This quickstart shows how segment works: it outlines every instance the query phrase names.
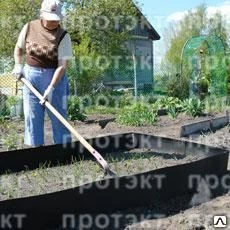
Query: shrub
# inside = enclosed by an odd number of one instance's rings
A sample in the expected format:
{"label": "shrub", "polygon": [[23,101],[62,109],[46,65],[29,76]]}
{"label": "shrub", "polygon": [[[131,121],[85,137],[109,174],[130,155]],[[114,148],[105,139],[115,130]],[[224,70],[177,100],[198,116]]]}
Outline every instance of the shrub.
{"label": "shrub", "polygon": [[210,112],[221,112],[225,110],[228,105],[228,99],[227,95],[226,97],[218,97],[214,95],[208,97],[206,97],[204,101],[205,105],[205,111]]}
{"label": "shrub", "polygon": [[157,116],[156,114],[151,107],[145,104],[141,103],[136,103],[131,106],[127,106],[122,109],[117,119],[120,124],[122,124],[134,126],[152,125],[153,124],[157,121]]}
{"label": "shrub", "polygon": [[10,116],[10,111],[9,107],[5,104],[0,108],[0,117],[2,117],[2,118]]}
{"label": "shrub", "polygon": [[23,118],[24,114],[23,113],[23,99],[17,96],[9,96],[7,99],[6,103],[8,108],[9,108],[11,118],[12,117],[19,117]]}
{"label": "shrub", "polygon": [[168,116],[173,119],[176,119],[178,117],[179,113],[179,111],[175,108],[177,107],[171,106],[168,108]]}
{"label": "shrub", "polygon": [[0,92],[0,116],[3,120],[3,118],[10,115],[10,111],[9,107],[7,103],[7,97],[6,95],[1,93],[1,90]]}
{"label": "shrub", "polygon": [[7,150],[8,151],[18,149],[19,145],[19,141],[22,141],[19,138],[19,136],[15,131],[8,134],[5,134],[3,138],[2,137],[3,148],[4,146]]}
{"label": "shrub", "polygon": [[105,91],[107,92],[99,93],[93,96],[94,101],[93,104],[97,106],[104,106],[115,107],[116,103],[116,100],[118,96],[115,96],[111,94],[111,91]]}
{"label": "shrub", "polygon": [[86,113],[89,114],[112,114],[116,115],[118,113],[119,109],[119,108],[114,107],[100,106],[91,106],[86,108]]}
{"label": "shrub", "polygon": [[168,109],[173,107],[177,109],[181,107],[181,100],[175,97],[161,97],[163,98],[159,98],[155,103],[155,106],[159,109]]}
{"label": "shrub", "polygon": [[189,98],[191,99],[187,99],[182,102],[182,111],[184,112],[188,115],[193,117],[200,116],[204,110],[205,107],[203,102],[200,99],[196,98]]}
{"label": "shrub", "polygon": [[182,77],[178,74],[174,75],[173,74],[168,82],[166,82],[167,88],[167,95],[172,97],[176,97],[182,99],[188,98],[189,96],[189,77],[185,75],[182,76]]}
{"label": "shrub", "polygon": [[75,96],[71,96],[68,101],[68,116],[71,121],[76,120],[84,121],[87,117],[83,109],[83,106],[81,106],[81,103],[79,98]]}
{"label": "shrub", "polygon": [[227,87],[227,95],[230,96],[230,82],[228,82],[227,85],[226,89]]}
{"label": "shrub", "polygon": [[123,94],[124,95],[119,96],[118,101],[118,107],[120,108],[124,108],[125,106],[129,106],[133,104],[134,98],[132,94],[133,93],[127,92]]}
{"label": "shrub", "polygon": [[153,104],[157,101],[159,96],[155,94],[151,94],[147,96],[147,103],[152,104]]}

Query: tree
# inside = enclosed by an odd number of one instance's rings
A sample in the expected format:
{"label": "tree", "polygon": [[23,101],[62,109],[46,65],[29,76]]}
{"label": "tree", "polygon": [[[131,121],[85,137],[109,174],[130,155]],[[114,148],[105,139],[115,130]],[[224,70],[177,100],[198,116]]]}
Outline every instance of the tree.
{"label": "tree", "polygon": [[212,17],[208,19],[208,23],[207,27],[208,33],[209,35],[213,35],[219,37],[222,41],[224,45],[226,51],[228,48],[228,32],[226,26],[227,25],[225,20],[223,16],[220,12],[218,12],[214,14],[213,17]]}
{"label": "tree", "polygon": [[9,57],[13,57],[13,52],[19,33],[23,26],[25,24],[29,21],[38,17],[40,8],[41,0],[1,0],[0,3],[0,29],[1,33],[0,40],[0,57],[3,58]]}
{"label": "tree", "polygon": [[[112,63],[113,57],[117,55],[127,55],[127,51],[125,45],[125,41],[129,40],[130,36],[130,31],[136,26],[137,20],[137,12],[135,4],[130,0],[120,0],[116,1],[112,0],[60,0],[63,4],[64,8],[65,17],[62,23],[69,33],[73,42],[73,48],[76,62],[76,66],[72,65],[69,70],[70,78],[71,83],[75,83],[76,76],[84,82],[77,84],[82,86],[82,90],[77,90],[80,92],[92,90],[93,81],[99,77],[103,71],[111,67],[111,65],[104,65],[100,62]],[[1,34],[0,41],[0,58],[13,57],[13,51],[18,35],[24,24],[31,20],[39,17],[39,12],[41,0],[0,0],[0,18],[1,22],[0,27],[1,31],[5,32]],[[86,56],[93,62],[92,69],[86,71],[81,65],[82,61]],[[101,68],[101,63],[105,67]]]}
{"label": "tree", "polygon": [[132,1],[128,0],[121,0],[117,1],[109,0],[84,0],[74,1],[70,0],[72,1],[67,1],[66,5],[68,6],[64,24],[67,29],[71,35],[72,39],[78,43],[80,42],[83,37],[87,35],[91,40],[91,43],[97,51],[102,54],[113,54],[118,52],[118,50],[121,51],[121,44],[128,40],[130,36],[130,32],[134,27],[134,20],[137,19],[137,12],[136,7]]}
{"label": "tree", "polygon": [[[180,22],[170,28],[173,33],[168,33],[169,36],[168,41],[169,46],[165,56],[164,62],[169,66],[174,66],[175,71],[172,75],[171,79],[169,82],[168,87],[170,95],[181,97],[189,97],[189,85],[190,79],[195,73],[191,71],[191,58],[185,62],[182,55],[186,42],[193,37],[197,37],[201,35],[206,35],[206,38],[217,37],[221,40],[224,45],[225,50],[227,47],[227,34],[226,25],[222,16],[220,12],[218,12],[210,18],[207,14],[207,9],[205,5],[201,5],[192,11],[189,11]],[[202,92],[208,92],[207,85],[211,78],[209,69],[206,65],[207,63],[204,54],[199,53],[199,49],[196,54],[198,59],[200,57],[202,69],[201,69],[199,82],[201,83],[202,87]],[[180,80],[180,84],[175,84],[178,80],[178,75]],[[200,48],[201,51],[204,43],[199,47],[193,47],[196,48]],[[217,70],[211,72],[215,73],[221,72],[218,70]],[[218,46],[217,49],[218,52]]]}
{"label": "tree", "polygon": [[72,39],[75,53],[76,68],[74,73],[71,77],[71,81],[74,82],[77,77],[78,81],[78,93],[82,94],[92,92],[93,84],[101,77],[104,72],[113,66],[115,56],[121,56],[129,54],[127,48],[126,50],[125,42],[130,39],[132,29],[134,29],[138,21],[137,12],[136,7],[132,1],[122,0],[117,1],[111,0],[82,0],[76,1],[70,0],[65,3],[66,9],[66,16],[63,23],[70,34]]}
{"label": "tree", "polygon": [[175,32],[173,33],[172,34],[169,30],[166,36],[170,36],[168,40],[169,48],[167,52],[165,57],[166,61],[173,65],[176,68],[177,72],[181,72],[180,71],[181,53],[184,45],[189,38],[200,35],[202,30],[204,30],[206,22],[206,8],[204,5],[200,5],[195,11],[189,11],[180,22],[173,25],[171,29]]}

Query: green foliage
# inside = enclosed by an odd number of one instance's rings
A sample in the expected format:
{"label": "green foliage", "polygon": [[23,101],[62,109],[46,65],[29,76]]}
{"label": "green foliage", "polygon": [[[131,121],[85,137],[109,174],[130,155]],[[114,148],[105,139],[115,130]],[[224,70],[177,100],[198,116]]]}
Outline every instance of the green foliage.
{"label": "green foliage", "polygon": [[77,91],[78,95],[83,95],[92,92],[94,84],[99,78],[104,70],[101,66],[102,65],[98,65],[97,60],[99,59],[100,55],[96,50],[94,46],[91,44],[91,40],[88,36],[84,35],[80,44],[78,45],[73,45],[73,47],[75,58],[75,65],[72,66],[68,72],[70,81],[71,89],[70,87],[71,92],[74,92],[73,85],[74,87],[74,81],[77,81]]}
{"label": "green foliage", "polygon": [[[162,65],[161,64],[160,68],[162,72],[161,71],[159,75],[157,72],[157,70],[155,70],[154,79],[154,84],[155,84],[154,88],[154,92],[158,94],[161,93],[166,93],[167,91],[167,86],[166,82],[169,82],[170,78],[170,74],[167,74],[168,70],[167,68]],[[163,71],[163,76],[162,74]]]}
{"label": "green foliage", "polygon": [[230,96],[230,83],[227,83],[227,95]]}
{"label": "green foliage", "polygon": [[109,0],[75,1],[66,1],[66,16],[63,23],[70,34],[73,43],[76,66],[73,66],[69,71],[71,90],[73,92],[77,85],[77,94],[82,95],[91,93],[95,84],[102,77],[104,73],[109,71],[115,65],[113,57],[118,56],[127,55],[127,48],[124,47],[124,43],[130,38],[130,31],[132,30],[127,27],[131,25],[130,16],[136,16],[136,9],[132,1],[122,0],[117,1]]}
{"label": "green foliage", "polygon": [[125,92],[124,94],[118,97],[118,107],[120,108],[124,108],[125,106],[129,106],[134,102],[134,98],[132,94],[133,93]]}
{"label": "green foliage", "polygon": [[189,74],[184,73],[182,78],[181,75],[177,74],[173,75],[167,83],[167,94],[168,96],[180,98],[181,100],[189,97]]}
{"label": "green foliage", "polygon": [[204,102],[205,106],[205,111],[210,112],[222,112],[226,110],[228,105],[228,97],[220,97],[213,95],[214,96],[209,96],[205,98]]}
{"label": "green foliage", "polygon": [[42,0],[33,0],[32,2],[27,0],[1,0],[0,3],[0,22],[1,20],[0,27],[0,31],[4,31],[4,33],[1,33],[0,40],[0,51],[1,57],[7,57],[12,56],[13,50],[15,46],[19,33],[23,26],[25,24],[29,21],[33,19],[35,19],[39,17],[39,12],[41,1]]}
{"label": "green foliage", "polygon": [[200,50],[202,50],[202,53],[199,54],[200,64],[200,73],[197,80],[198,92],[198,97],[203,100],[206,96],[208,96],[210,89],[211,75],[210,66],[206,64],[208,63],[207,61],[209,57],[208,45],[206,41],[205,42],[204,41],[200,47]]}
{"label": "green foliage", "polygon": [[21,126],[16,122],[12,122],[12,120],[8,120],[2,119],[0,123],[0,133],[2,134],[1,137],[1,141],[4,148],[8,150],[12,150],[22,148],[23,144],[23,136],[19,134],[18,130],[22,129],[21,128]]}
{"label": "green foliage", "polygon": [[112,91],[111,90],[107,90],[101,93],[97,93],[92,97],[93,101],[93,104],[97,106],[115,107],[117,106],[117,101],[120,96],[113,95]]}
{"label": "green foliage", "polygon": [[156,102],[155,105],[156,105],[158,109],[168,109],[173,107],[176,108],[180,108],[181,106],[181,100],[177,98],[173,97],[161,97],[163,98],[159,98]]}
{"label": "green foliage", "polygon": [[119,113],[120,109],[116,107],[112,107],[100,106],[93,106],[95,105],[88,107],[86,109],[86,113],[89,114],[110,114],[117,115]]}
{"label": "green foliage", "polygon": [[222,64],[225,57],[224,55],[218,55],[220,56],[216,57],[216,68],[212,70],[211,83],[211,90],[210,88],[211,94],[212,94],[216,95],[218,97],[222,97],[227,95],[227,83],[228,73],[227,66]]}
{"label": "green foliage", "polygon": [[156,123],[157,119],[157,115],[149,105],[141,103],[135,103],[135,104],[123,108],[118,116],[117,121],[121,124],[135,126],[137,126],[152,125]]}
{"label": "green foliage", "polygon": [[85,114],[85,110],[84,112],[83,107],[79,98],[80,97],[72,96],[71,96],[68,101],[68,116],[71,121],[78,120],[83,121],[88,117]]}
{"label": "green foliage", "polygon": [[19,102],[19,97],[17,96],[9,96],[6,101],[6,103],[9,107],[14,106]]}
{"label": "green foliage", "polygon": [[2,139],[3,147],[7,149],[8,151],[17,149],[19,144],[18,141],[19,140],[18,135],[16,132],[10,132],[12,133],[5,134],[3,138]]}
{"label": "green foliage", "polygon": [[182,102],[182,111],[186,113],[188,115],[194,117],[200,116],[204,110],[205,107],[204,104],[200,99],[196,98],[189,98],[191,99],[187,99]]}
{"label": "green foliage", "polygon": [[210,18],[206,19],[207,21],[207,26],[209,30],[209,35],[213,35],[219,37],[223,43],[224,45],[225,51],[228,47],[228,30],[225,24],[225,16],[220,13],[221,12],[217,12]]}
{"label": "green foliage", "polygon": [[10,116],[10,109],[7,102],[8,99],[6,95],[0,93],[0,118],[3,119],[8,116]]}
{"label": "green foliage", "polygon": [[177,67],[179,71],[181,60],[181,52],[183,48],[184,45],[189,38],[200,35],[201,31],[204,29],[206,21],[205,17],[206,13],[206,6],[204,5],[200,5],[200,6],[195,9],[197,10],[189,11],[185,16],[179,23],[175,25],[175,28],[171,28],[173,32],[168,32],[169,38],[168,36],[170,46],[166,54],[166,58],[169,63]]}
{"label": "green foliage", "polygon": [[165,96],[160,98],[155,102],[154,107],[156,110],[161,109],[167,109],[168,116],[173,119],[176,119],[179,114],[180,110],[181,110],[181,106],[182,102],[179,98],[171,97],[170,97]]}
{"label": "green foliage", "polygon": [[146,95],[147,99],[146,97],[146,102],[150,104],[153,104],[158,100],[159,96],[155,94],[149,94],[147,97]]}
{"label": "green foliage", "polygon": [[169,106],[168,109],[168,116],[172,119],[176,119],[177,118],[179,114],[179,110],[174,106]]}
{"label": "green foliage", "polygon": [[205,77],[203,79],[202,77],[199,81],[199,84],[201,92],[203,93],[207,93],[209,88],[210,83],[208,79]]}
{"label": "green foliage", "polygon": [[5,104],[0,108],[0,118],[4,119],[2,118],[6,117],[10,116],[10,111],[9,107]]}
{"label": "green foliage", "polygon": [[101,93],[96,93],[96,94],[92,96],[82,97],[81,100],[83,105],[86,109],[86,112],[89,113],[110,114],[115,114],[119,113],[120,109],[126,106],[128,106],[132,104],[134,100],[134,98],[132,94],[128,92],[117,92],[109,90],[108,90]]}
{"label": "green foliage", "polygon": [[[201,5],[194,10],[187,13],[181,21],[176,24],[167,31],[167,42],[169,45],[168,51],[166,52],[165,59],[163,64],[169,68],[171,73],[171,77],[166,83],[169,96],[179,97],[181,99],[189,98],[189,80],[194,76],[200,79],[196,79],[199,90],[198,95],[202,99],[208,95],[211,86],[213,85],[212,91],[223,95],[226,83],[224,79],[225,73],[223,66],[215,63],[215,70],[213,70],[214,66],[213,64],[208,64],[208,60],[206,60],[209,56],[209,51],[212,50],[211,55],[217,55],[219,51],[223,53],[228,46],[227,43],[228,39],[226,25],[223,17],[221,13],[217,13],[210,18],[207,13],[207,8],[205,5]],[[209,38],[219,38],[220,42],[218,43],[214,40],[210,40],[211,46],[208,47],[203,41],[202,46],[189,50],[194,53],[187,53],[187,59],[182,55],[182,51],[184,50],[186,42],[193,38],[205,34]],[[193,64],[191,58],[195,55],[201,62],[201,71],[197,75],[195,68],[191,69]],[[171,66],[175,67],[173,71],[171,71]],[[199,54],[199,50],[205,51]],[[222,81],[218,78],[223,78]],[[219,47],[220,43],[222,47]],[[219,59],[223,61],[223,58]]]}
{"label": "green foliage", "polygon": [[90,95],[82,97],[81,96],[82,103],[85,107],[92,106],[104,106],[113,108],[117,107],[118,108],[123,108],[124,106],[131,105],[134,99],[133,95],[131,93],[127,92],[117,92],[110,90],[106,90],[100,93],[95,93],[94,95]]}
{"label": "green foliage", "polygon": [[226,64],[226,76],[227,74],[226,79],[226,91],[228,99],[229,106],[230,104],[230,62],[228,59],[225,64]]}
{"label": "green foliage", "polygon": [[[136,10],[132,1],[122,0],[117,1],[109,0],[93,0],[89,1],[74,1],[68,2],[69,6],[67,9],[67,14],[64,23],[74,41],[81,43],[85,35],[91,39],[91,44],[95,47],[96,51],[106,55],[106,56],[110,56],[111,53],[117,53],[117,50],[121,50],[121,45],[128,39],[126,38],[130,36],[128,26],[132,25],[129,16],[136,15]],[[115,20],[119,15],[119,27]]]}

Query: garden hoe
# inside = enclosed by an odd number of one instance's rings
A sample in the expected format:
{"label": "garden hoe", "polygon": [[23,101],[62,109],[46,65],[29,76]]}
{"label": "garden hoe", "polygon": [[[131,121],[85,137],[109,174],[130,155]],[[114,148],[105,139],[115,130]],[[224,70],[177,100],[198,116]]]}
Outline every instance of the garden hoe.
{"label": "garden hoe", "polygon": [[[114,172],[110,169],[108,164],[100,154],[82,137],[58,111],[46,100],[44,104],[49,111],[51,111],[57,118],[80,142],[96,159],[97,161],[102,167],[104,171],[105,176],[107,175],[112,176],[116,176],[116,173]],[[43,98],[42,96],[29,81],[24,78],[19,79],[30,89],[39,100],[43,100]]]}

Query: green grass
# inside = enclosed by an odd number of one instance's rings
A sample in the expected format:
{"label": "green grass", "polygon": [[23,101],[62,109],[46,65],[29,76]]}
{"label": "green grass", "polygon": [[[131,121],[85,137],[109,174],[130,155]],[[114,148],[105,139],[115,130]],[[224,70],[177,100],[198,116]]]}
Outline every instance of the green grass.
{"label": "green grass", "polygon": [[23,148],[23,134],[19,133],[22,128],[19,124],[17,120],[17,122],[13,122],[10,120],[5,120],[0,123],[0,134],[1,132],[0,140],[1,144],[2,142],[2,147],[8,151],[11,150],[20,149],[18,148]]}
{"label": "green grass", "polygon": [[205,106],[205,111],[208,112],[223,112],[227,110],[230,110],[230,106],[227,103],[227,98],[225,97],[218,97],[210,96],[212,97],[207,97],[204,102]]}
{"label": "green grass", "polygon": [[157,116],[151,106],[144,103],[135,103],[135,104],[123,108],[120,112],[117,119],[119,123],[123,125],[136,126],[152,125],[156,123],[157,121]]}
{"label": "green grass", "polygon": [[[3,200],[21,197],[27,197],[35,195],[50,193],[67,189],[102,179],[104,172],[95,160],[86,160],[83,158],[77,160],[73,158],[68,165],[59,164],[52,168],[48,162],[41,164],[36,170],[30,170],[26,168],[22,171],[18,173],[7,172],[3,175],[0,176],[0,200]],[[117,172],[118,176],[131,175],[138,173],[156,169],[180,163],[179,158],[177,158],[172,154],[166,154],[167,158],[163,157],[166,155],[150,151],[146,149],[141,150],[137,149],[129,151],[123,151],[106,154],[104,159],[108,162],[111,169]],[[191,161],[194,156],[187,156],[181,160]]]}
{"label": "green grass", "polygon": [[99,106],[89,106],[91,107],[87,107],[85,111],[86,111],[86,114],[111,114],[115,115],[119,113],[121,110],[121,109],[117,107],[113,107]]}

